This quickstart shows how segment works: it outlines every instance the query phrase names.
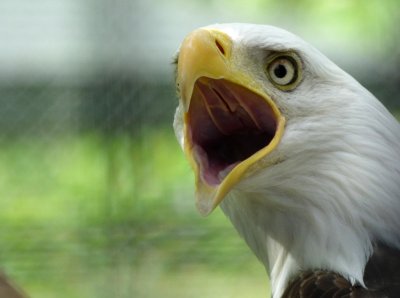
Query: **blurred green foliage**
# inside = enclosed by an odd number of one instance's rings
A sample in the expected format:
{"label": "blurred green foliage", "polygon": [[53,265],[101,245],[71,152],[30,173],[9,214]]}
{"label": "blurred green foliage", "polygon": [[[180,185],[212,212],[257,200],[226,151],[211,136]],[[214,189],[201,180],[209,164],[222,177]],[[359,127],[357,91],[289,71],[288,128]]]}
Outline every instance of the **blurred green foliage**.
{"label": "blurred green foliage", "polygon": [[71,135],[55,139],[25,136],[0,142],[0,163],[5,170],[0,173],[0,216],[2,220],[0,231],[0,263],[3,269],[33,297],[188,297],[217,297],[264,296],[267,291],[267,278],[262,268],[219,210],[205,220],[194,209],[192,176],[170,129],[148,129],[135,136],[124,134],[109,136],[98,134]]}

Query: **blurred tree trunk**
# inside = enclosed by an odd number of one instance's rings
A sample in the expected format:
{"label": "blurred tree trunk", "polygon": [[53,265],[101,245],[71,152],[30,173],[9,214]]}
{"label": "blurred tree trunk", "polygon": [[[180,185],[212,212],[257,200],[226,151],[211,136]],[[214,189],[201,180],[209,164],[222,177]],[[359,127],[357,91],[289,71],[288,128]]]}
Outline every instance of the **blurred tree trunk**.
{"label": "blurred tree trunk", "polygon": [[15,284],[6,277],[4,273],[0,272],[0,298],[28,298],[28,296],[21,291]]}

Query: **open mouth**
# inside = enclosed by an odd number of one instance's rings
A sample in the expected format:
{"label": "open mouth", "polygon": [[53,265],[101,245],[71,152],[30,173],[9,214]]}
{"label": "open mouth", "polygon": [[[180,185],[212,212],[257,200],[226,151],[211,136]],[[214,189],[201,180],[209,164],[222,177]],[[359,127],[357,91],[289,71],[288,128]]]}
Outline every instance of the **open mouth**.
{"label": "open mouth", "polygon": [[272,108],[263,97],[242,86],[223,79],[212,79],[201,76],[195,83],[188,113],[189,139],[193,147],[194,158],[199,167],[201,179],[209,185],[217,185],[240,163],[270,144],[276,133],[278,124],[276,116]]}

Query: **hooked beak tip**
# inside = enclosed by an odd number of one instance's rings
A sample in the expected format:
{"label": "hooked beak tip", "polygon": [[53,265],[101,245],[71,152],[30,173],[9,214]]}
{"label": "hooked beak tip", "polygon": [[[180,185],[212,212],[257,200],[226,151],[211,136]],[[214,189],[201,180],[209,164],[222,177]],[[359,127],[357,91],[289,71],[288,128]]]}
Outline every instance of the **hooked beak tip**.
{"label": "hooked beak tip", "polygon": [[205,217],[209,215],[215,208],[212,203],[213,202],[206,200],[208,201],[202,200],[198,200],[196,206],[198,211],[201,215]]}

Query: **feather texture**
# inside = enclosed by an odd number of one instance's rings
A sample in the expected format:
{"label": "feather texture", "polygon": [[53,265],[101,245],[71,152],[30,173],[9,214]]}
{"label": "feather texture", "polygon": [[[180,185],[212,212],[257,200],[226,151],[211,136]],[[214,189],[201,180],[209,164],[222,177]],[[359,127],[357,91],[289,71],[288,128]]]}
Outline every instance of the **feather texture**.
{"label": "feather texture", "polygon": [[338,274],[333,272],[317,270],[304,272],[298,275],[289,285],[281,298],[299,298],[303,297],[312,298],[337,298],[341,297],[356,298],[395,298],[400,296],[400,251],[381,244],[375,244],[373,253],[366,266],[364,278],[366,288],[358,284],[353,285],[347,280]]}

